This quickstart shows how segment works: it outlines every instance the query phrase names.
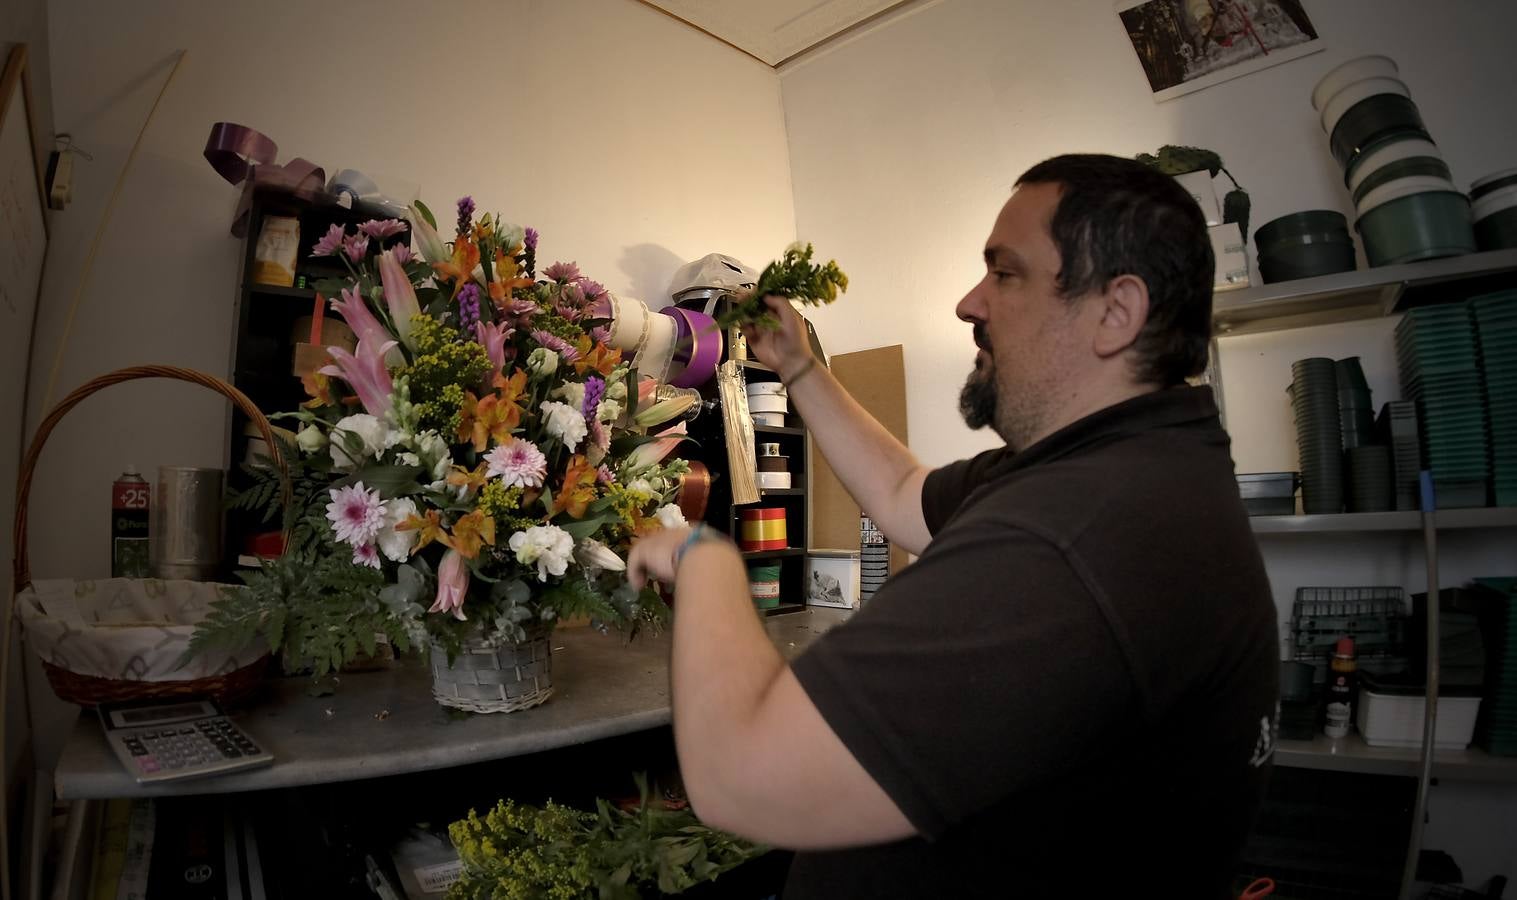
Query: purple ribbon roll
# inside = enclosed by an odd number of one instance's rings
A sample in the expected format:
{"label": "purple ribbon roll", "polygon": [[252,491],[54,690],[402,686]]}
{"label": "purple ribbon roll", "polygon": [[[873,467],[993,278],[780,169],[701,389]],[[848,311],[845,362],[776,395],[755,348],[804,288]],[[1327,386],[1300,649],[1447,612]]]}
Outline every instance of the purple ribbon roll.
{"label": "purple ribbon roll", "polygon": [[[245,183],[251,188],[284,190],[307,199],[314,197],[322,190],[325,180],[324,171],[313,163],[298,157],[283,165],[274,165],[278,146],[261,132],[235,123],[219,122],[213,125],[204,150],[204,157],[224,179],[234,186]],[[244,189],[231,229],[233,236],[245,237],[252,192]]]}
{"label": "purple ribbon roll", "polygon": [[681,388],[698,388],[715,375],[723,347],[723,337],[713,318],[701,312],[677,307],[666,307],[658,311],[674,319],[676,324],[676,333],[674,357],[675,371],[668,383]]}

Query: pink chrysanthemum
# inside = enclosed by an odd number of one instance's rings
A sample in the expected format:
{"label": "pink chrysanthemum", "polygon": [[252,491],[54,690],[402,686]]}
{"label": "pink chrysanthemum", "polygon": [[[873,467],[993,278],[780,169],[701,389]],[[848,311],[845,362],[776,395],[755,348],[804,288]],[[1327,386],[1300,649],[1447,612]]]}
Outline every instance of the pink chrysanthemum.
{"label": "pink chrysanthemum", "polygon": [[359,233],[345,238],[342,243],[343,250],[350,260],[355,263],[361,262],[367,253],[369,241],[368,235]]}
{"label": "pink chrysanthemum", "polygon": [[593,301],[607,292],[603,285],[591,279],[582,276],[577,283],[584,296]]}
{"label": "pink chrysanthemum", "polygon": [[385,514],[385,505],[378,492],[365,489],[364,484],[360,481],[350,486],[330,490],[331,501],[326,508],[326,515],[333,528],[336,539],[357,547],[366,544],[372,544],[384,524]]}
{"label": "pink chrysanthemum", "polygon": [[515,438],[507,443],[496,446],[485,456],[488,476],[501,478],[506,487],[539,487],[543,485],[546,474],[546,460],[544,455],[533,442]]}
{"label": "pink chrysanthemum", "polygon": [[544,269],[542,273],[544,277],[552,281],[563,283],[576,281],[582,276],[575,262],[557,262]]}
{"label": "pink chrysanthemum", "polygon": [[540,346],[558,353],[561,363],[572,363],[580,357],[578,349],[563,339],[545,330],[536,330],[531,333],[531,339]]}
{"label": "pink chrysanthemum", "polygon": [[603,344],[610,340],[610,329],[606,326],[597,326],[590,329],[589,334],[593,342]]}
{"label": "pink chrysanthemum", "polygon": [[603,485],[609,485],[615,482],[615,476],[611,469],[602,463],[596,470],[598,482]]}
{"label": "pink chrysanthemum", "polygon": [[322,257],[334,255],[343,245],[346,236],[343,225],[334,222],[329,228],[325,234],[317,241],[311,253],[311,257]]}
{"label": "pink chrysanthemum", "polygon": [[382,240],[399,233],[405,229],[405,225],[400,220],[393,219],[374,219],[366,221],[357,226],[359,231],[377,240]]}
{"label": "pink chrysanthemum", "polygon": [[353,564],[362,565],[377,569],[380,568],[380,559],[377,545],[372,542],[355,546],[353,553]]}
{"label": "pink chrysanthemum", "polygon": [[396,262],[403,266],[409,263],[413,258],[411,250],[409,246],[404,244],[395,244],[390,250]]}

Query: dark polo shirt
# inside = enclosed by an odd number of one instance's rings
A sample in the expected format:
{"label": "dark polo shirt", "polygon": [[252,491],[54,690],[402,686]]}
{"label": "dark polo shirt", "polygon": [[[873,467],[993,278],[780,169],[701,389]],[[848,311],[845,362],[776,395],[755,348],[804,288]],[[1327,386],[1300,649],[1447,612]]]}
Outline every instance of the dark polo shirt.
{"label": "dark polo shirt", "polygon": [[1063,897],[1135,892],[1172,897],[1223,897],[1264,788],[1273,741],[1278,667],[1276,614],[1261,559],[1236,488],[1228,444],[1209,388],[1174,388],[1144,395],[1078,421],[1019,454],[994,449],[930,473],[922,493],[923,512],[934,539],[917,561],[893,577],[850,621],[824,635],[792,665],[801,684],[834,731],[921,833],[919,837],[886,845],[797,855],[784,898]]}

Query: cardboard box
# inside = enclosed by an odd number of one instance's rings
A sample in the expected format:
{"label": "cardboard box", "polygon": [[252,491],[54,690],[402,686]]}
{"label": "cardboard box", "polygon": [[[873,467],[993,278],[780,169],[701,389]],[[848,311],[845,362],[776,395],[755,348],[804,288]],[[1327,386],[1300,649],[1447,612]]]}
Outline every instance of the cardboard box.
{"label": "cardboard box", "polygon": [[1247,248],[1236,222],[1212,226],[1208,229],[1215,258],[1214,292],[1245,288],[1250,285],[1250,278]]}
{"label": "cardboard box", "polygon": [[1207,170],[1172,176],[1196,201],[1201,208],[1209,226],[1221,225],[1222,221],[1220,204],[1213,183],[1213,178]]}
{"label": "cardboard box", "polygon": [[845,550],[809,550],[807,556],[806,605],[852,609],[858,608],[859,602],[860,566],[859,551]]}

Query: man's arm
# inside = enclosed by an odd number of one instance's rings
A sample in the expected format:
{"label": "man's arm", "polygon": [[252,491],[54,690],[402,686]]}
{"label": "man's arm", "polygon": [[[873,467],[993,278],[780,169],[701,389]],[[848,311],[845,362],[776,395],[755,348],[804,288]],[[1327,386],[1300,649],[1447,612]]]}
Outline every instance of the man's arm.
{"label": "man's arm", "polygon": [[[911,836],[917,831],[826,723],[770,640],[754,611],[742,559],[729,540],[708,538],[689,545],[678,562],[671,675],[676,748],[684,782],[694,810],[706,824],[765,843],[793,849],[825,849],[885,842]],[[690,533],[686,528],[660,532],[638,541],[629,560],[629,578],[639,585],[650,579],[673,581],[677,554]]]}
{"label": "man's arm", "polygon": [[829,464],[852,496],[892,542],[911,553],[920,555],[931,538],[923,513],[921,500],[923,483],[929,471],[911,452],[868,413],[813,356],[800,317],[786,300],[772,296],[765,301],[782,322],[780,330],[747,329],[749,345],[759,360],[776,371],[787,385],[788,394]]}

